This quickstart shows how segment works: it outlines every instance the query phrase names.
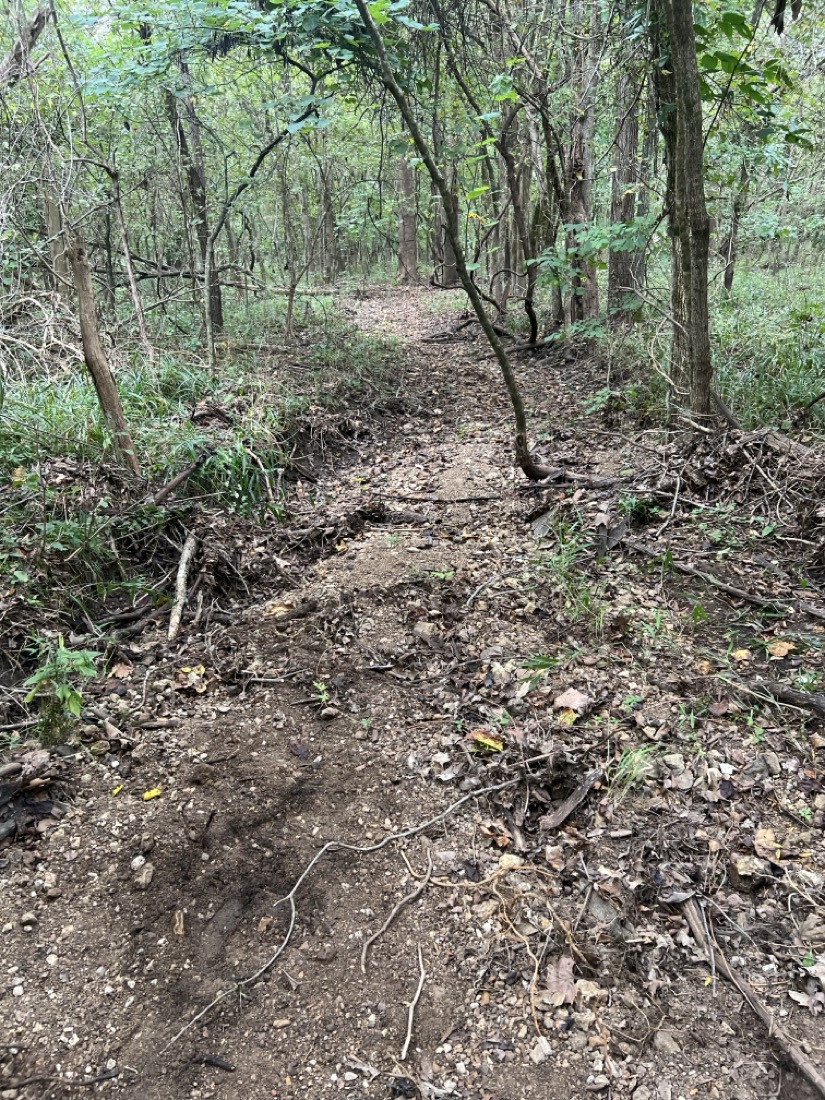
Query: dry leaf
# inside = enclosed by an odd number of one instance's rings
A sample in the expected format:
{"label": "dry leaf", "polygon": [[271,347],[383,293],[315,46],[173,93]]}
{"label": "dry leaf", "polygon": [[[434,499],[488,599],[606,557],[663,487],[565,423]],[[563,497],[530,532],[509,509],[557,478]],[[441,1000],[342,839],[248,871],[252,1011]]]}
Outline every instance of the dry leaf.
{"label": "dry leaf", "polygon": [[576,986],[573,976],[573,960],[571,956],[562,956],[555,960],[552,960],[548,966],[546,981],[546,987],[536,993],[536,999],[542,1006],[551,1007],[557,1007],[566,1004],[572,1004],[576,997]]}
{"label": "dry leaf", "polygon": [[750,660],[752,656],[752,654],[750,650],[743,648],[732,651],[731,656],[735,661],[744,663]]}
{"label": "dry leaf", "polygon": [[796,648],[794,643],[779,638],[771,641],[766,647],[767,652],[775,659],[781,659],[785,657]]}
{"label": "dry leaf", "polygon": [[578,715],[583,715],[592,706],[593,700],[587,695],[574,688],[570,688],[554,699],[554,708],[562,710],[572,710]]}
{"label": "dry leaf", "polygon": [[781,858],[781,846],[777,844],[773,830],[769,828],[757,828],[754,835],[754,850],[759,857],[776,862]]}

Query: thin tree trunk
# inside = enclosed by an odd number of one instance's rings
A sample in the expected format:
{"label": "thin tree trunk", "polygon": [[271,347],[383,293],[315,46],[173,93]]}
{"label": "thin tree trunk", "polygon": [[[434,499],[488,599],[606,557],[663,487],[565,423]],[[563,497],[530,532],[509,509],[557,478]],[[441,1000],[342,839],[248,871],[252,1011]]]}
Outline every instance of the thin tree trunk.
{"label": "thin tree trunk", "polygon": [[91,270],[84,242],[80,234],[75,234],[68,243],[67,254],[73,275],[78,305],[78,313],[85,361],[93,380],[99,403],[105,419],[113,431],[116,447],[128,469],[137,477],[141,477],[141,469],[115,381],[101,341],[95,305]]}
{"label": "thin tree trunk", "polygon": [[133,304],[135,311],[140,339],[150,363],[154,363],[155,353],[148,332],[142,300],[133,265],[127,225],[122,205],[118,170],[111,168],[109,174],[112,183],[113,201],[120,232],[126,270]]}
{"label": "thin tree trunk", "polygon": [[401,156],[399,163],[398,185],[399,189],[399,241],[398,258],[399,262],[398,279],[403,284],[417,284],[419,280],[418,269],[417,213],[416,208],[416,175],[406,156]]}
{"label": "thin tree trunk", "polygon": [[[594,124],[592,102],[597,76],[595,59],[591,56],[595,47],[595,11],[589,17],[585,12],[582,0],[573,0],[573,25],[577,33],[573,45],[573,88],[576,99],[572,121],[570,154],[568,160],[568,173],[570,200],[570,221],[579,227],[579,233],[592,223],[593,134]],[[599,311],[598,285],[595,267],[588,258],[576,257],[570,309],[571,321],[597,318]],[[576,253],[579,234],[575,232],[570,234],[569,247]]]}
{"label": "thin tree trunk", "polygon": [[749,189],[749,176],[745,160],[743,160],[737,185],[733,200],[730,227],[728,235],[720,250],[723,258],[726,262],[723,280],[725,290],[729,296],[732,292],[737,254],[739,230],[742,216],[746,207]]}
{"label": "thin tree trunk", "polygon": [[478,289],[467,268],[459,233],[457,200],[448,181],[437,165],[431,150],[418,125],[413,109],[395,78],[382,37],[368,6],[367,0],[355,0],[359,15],[370,36],[376,53],[381,80],[394,99],[414,143],[441,198],[446,216],[446,228],[453,250],[458,274],[491,348],[499,364],[514,412],[516,461],[527,477],[536,480],[549,476],[550,471],[537,463],[528,448],[526,412],[515,375],[503,345],[488,315]]}
{"label": "thin tree trunk", "polygon": [[59,203],[49,184],[43,190],[43,201],[44,218],[46,226],[51,266],[49,277],[53,290],[66,299],[70,299],[72,289],[71,270],[67,253],[67,242]]}
{"label": "thin tree trunk", "polygon": [[[620,72],[617,83],[616,108],[617,113],[614,169],[612,174],[610,220],[613,229],[631,224],[635,217],[638,168],[638,97],[628,74]],[[608,268],[608,313],[610,326],[619,327],[634,322],[638,307],[638,300],[632,295],[635,253],[628,248],[612,246],[610,250]]]}
{"label": "thin tree trunk", "polygon": [[167,110],[185,171],[195,231],[199,247],[201,264],[204,275],[203,298],[205,323],[213,332],[219,332],[223,327],[223,309],[220,282],[216,272],[214,246],[210,246],[210,240],[205,163],[200,135],[200,125],[190,96],[183,97],[190,133],[188,138],[178,106],[178,99],[171,90],[166,90]]}

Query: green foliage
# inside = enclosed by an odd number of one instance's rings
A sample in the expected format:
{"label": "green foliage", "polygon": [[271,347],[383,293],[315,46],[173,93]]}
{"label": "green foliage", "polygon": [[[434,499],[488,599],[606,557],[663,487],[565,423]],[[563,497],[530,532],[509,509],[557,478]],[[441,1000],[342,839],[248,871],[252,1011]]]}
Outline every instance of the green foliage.
{"label": "green foliage", "polygon": [[42,638],[34,638],[39,663],[35,672],[23,683],[29,691],[24,702],[30,703],[38,699],[40,703],[40,735],[44,744],[54,743],[67,733],[82,713],[83,697],[78,685],[85,678],[95,677],[97,671],[96,666],[97,654],[91,651],[70,649],[65,645],[63,637],[59,636],[56,641]]}

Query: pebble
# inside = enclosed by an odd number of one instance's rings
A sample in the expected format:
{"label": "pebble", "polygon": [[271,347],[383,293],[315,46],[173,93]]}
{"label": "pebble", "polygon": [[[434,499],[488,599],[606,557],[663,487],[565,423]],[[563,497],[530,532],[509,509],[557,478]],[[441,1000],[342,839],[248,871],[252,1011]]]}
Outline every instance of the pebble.
{"label": "pebble", "polygon": [[144,833],[141,838],[140,845],[141,853],[147,855],[154,849],[156,841],[154,836],[148,833]]}
{"label": "pebble", "polygon": [[667,1031],[657,1031],[654,1036],[653,1045],[655,1049],[663,1053],[667,1053],[676,1054],[681,1052],[681,1047],[671,1032]]}
{"label": "pebble", "polygon": [[132,859],[131,864],[131,868],[133,872],[139,872],[146,863],[145,855],[138,855]]}
{"label": "pebble", "polygon": [[29,911],[21,915],[20,920],[20,925],[32,925],[38,922],[38,916],[33,911]]}
{"label": "pebble", "polygon": [[546,1037],[540,1036],[530,1052],[530,1059],[537,1065],[543,1064],[552,1052],[552,1047]]}
{"label": "pebble", "polygon": [[135,882],[138,888],[144,890],[148,888],[152,881],[154,874],[154,864],[144,861],[144,865],[140,869],[135,877]]}

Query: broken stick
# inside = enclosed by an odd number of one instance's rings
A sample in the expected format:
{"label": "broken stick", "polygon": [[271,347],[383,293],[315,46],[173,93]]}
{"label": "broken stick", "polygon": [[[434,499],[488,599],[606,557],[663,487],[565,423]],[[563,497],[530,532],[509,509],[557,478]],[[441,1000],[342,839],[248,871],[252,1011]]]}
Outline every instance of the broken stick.
{"label": "broken stick", "polygon": [[694,940],[705,952],[709,960],[718,972],[736,987],[789,1060],[805,1079],[825,1098],[825,1078],[778,1022],[775,1016],[761,1000],[751,985],[731,968],[722,952],[712,940],[705,928],[702,909],[696,898],[692,896],[684,902],[682,907]]}
{"label": "broken stick", "polygon": [[409,1002],[408,1011],[408,1020],[406,1038],[400,1056],[402,1062],[406,1059],[410,1043],[411,1043],[415,1009],[420,998],[426,976],[422,955],[421,946],[418,945],[419,980],[417,988],[412,1000]]}
{"label": "broken stick", "polygon": [[425,889],[429,882],[432,872],[432,857],[428,849],[428,864],[426,874],[417,887],[398,902],[391,912],[382,926],[365,942],[362,950],[360,963],[362,973],[366,974],[367,955],[370,947],[390,926],[403,908],[417,899]]}
{"label": "broken stick", "polygon": [[183,610],[186,602],[188,585],[188,576],[192,560],[197,544],[196,535],[190,534],[185,541],[180,560],[177,573],[175,602],[171,612],[168,633],[168,641],[172,642],[176,637],[180,628]]}

